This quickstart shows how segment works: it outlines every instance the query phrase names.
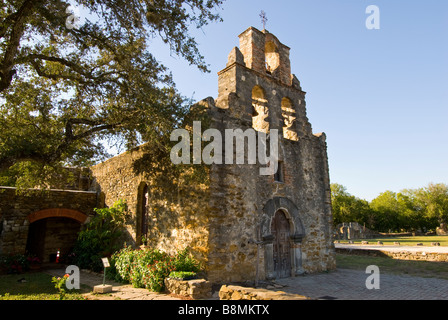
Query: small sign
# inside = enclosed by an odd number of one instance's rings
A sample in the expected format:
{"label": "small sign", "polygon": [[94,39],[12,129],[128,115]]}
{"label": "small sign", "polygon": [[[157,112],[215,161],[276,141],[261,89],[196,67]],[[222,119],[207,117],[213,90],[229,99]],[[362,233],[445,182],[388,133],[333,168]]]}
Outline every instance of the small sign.
{"label": "small sign", "polygon": [[110,264],[108,258],[106,257],[107,258],[102,258],[102,262],[105,269],[106,268],[110,267]]}

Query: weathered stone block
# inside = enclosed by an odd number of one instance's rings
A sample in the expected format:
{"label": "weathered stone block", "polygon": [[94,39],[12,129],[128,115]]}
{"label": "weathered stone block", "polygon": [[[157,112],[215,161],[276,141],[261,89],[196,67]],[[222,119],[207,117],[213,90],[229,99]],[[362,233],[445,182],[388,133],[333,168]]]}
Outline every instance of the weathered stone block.
{"label": "weathered stone block", "polygon": [[177,294],[183,296],[188,296],[196,300],[206,299],[211,297],[212,293],[212,284],[208,281],[201,279],[195,280],[185,281],[174,279],[167,278],[165,281],[165,286],[167,291],[171,293]]}
{"label": "weathered stone block", "polygon": [[219,294],[220,300],[309,300],[310,298],[300,295],[286,293],[282,291],[275,291],[259,288],[250,288],[237,286],[225,285],[220,288]]}

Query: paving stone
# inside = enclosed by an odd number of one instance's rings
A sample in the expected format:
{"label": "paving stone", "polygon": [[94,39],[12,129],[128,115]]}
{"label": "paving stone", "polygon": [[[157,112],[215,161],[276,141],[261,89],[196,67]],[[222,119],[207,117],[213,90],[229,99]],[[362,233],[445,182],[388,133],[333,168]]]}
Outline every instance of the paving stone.
{"label": "paving stone", "polygon": [[[343,269],[337,269],[339,270],[327,273],[307,275],[293,278],[276,280],[276,284],[283,286],[281,290],[287,293],[298,294],[314,299],[331,300],[448,300],[448,280],[433,278],[426,278],[403,275],[380,274],[380,290],[368,290],[365,285],[366,280],[369,275],[362,271]],[[113,293],[104,295],[87,295],[90,299],[113,300],[181,300],[178,298],[164,294],[154,293],[147,290],[134,288],[130,285],[126,285],[106,281],[106,284],[113,284]],[[81,283],[92,287],[102,283],[102,275],[89,274],[81,271]],[[55,275],[63,275],[65,270],[48,270],[49,273]]]}
{"label": "paving stone", "polygon": [[448,298],[448,280],[432,278],[426,278],[385,274],[380,274],[380,290],[367,290],[365,283],[368,276],[365,272],[353,270],[339,269],[330,273],[278,280],[277,282],[286,285],[283,291],[307,296],[311,298],[317,299],[321,297],[331,297],[341,300],[443,300]]}

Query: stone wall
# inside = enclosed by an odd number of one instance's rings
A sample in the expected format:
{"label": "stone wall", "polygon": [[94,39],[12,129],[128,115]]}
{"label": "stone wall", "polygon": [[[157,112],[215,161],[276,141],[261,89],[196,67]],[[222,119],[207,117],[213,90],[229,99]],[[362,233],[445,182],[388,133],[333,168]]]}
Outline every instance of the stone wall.
{"label": "stone wall", "polygon": [[[329,174],[325,133],[314,134],[306,114],[306,93],[302,90],[299,80],[292,74],[289,56],[290,49],[267,31],[250,28],[240,35],[240,47],[232,50],[225,68],[219,74],[217,99],[207,98],[192,108],[183,125],[191,137],[194,121],[200,121],[203,133],[206,129],[215,129],[221,134],[223,146],[214,152],[222,157],[222,164],[173,165],[170,160],[170,141],[153,141],[95,166],[88,172],[83,169],[74,171],[71,187],[83,190],[87,188],[92,192],[56,191],[33,196],[17,195],[13,189],[3,188],[0,194],[0,216],[2,228],[0,249],[4,252],[21,252],[25,250],[29,228],[30,216],[39,210],[62,208],[79,211],[86,215],[92,214],[94,207],[112,206],[117,200],[125,200],[131,213],[126,225],[127,232],[123,240],[129,245],[140,246],[144,237],[148,246],[172,253],[189,247],[203,265],[209,281],[217,283],[274,278],[330,270],[335,268]],[[239,130],[270,134],[267,144],[274,140],[274,130],[278,131],[279,149],[279,174],[262,175],[260,169],[268,166],[260,162],[259,151],[257,164],[248,164],[247,156],[249,145],[245,145],[245,164],[224,164],[226,137],[226,130]],[[68,237],[57,230],[62,228],[61,221],[48,220],[46,227],[50,235],[45,242],[47,249],[43,255],[55,250],[51,243]],[[36,215],[43,219],[55,217],[76,219],[76,213],[64,211],[48,211]],[[283,216],[282,243],[287,249],[280,254],[278,230],[271,230],[277,216]],[[283,269],[279,271],[280,261]]]}
{"label": "stone wall", "polygon": [[[94,190],[102,193],[107,207],[119,199],[127,200],[132,216],[128,223],[128,244],[140,245],[139,221],[141,217],[140,204],[142,184],[147,184],[149,188],[148,212],[149,220],[148,245],[171,253],[189,246],[205,266],[209,281],[215,282],[233,282],[257,278],[263,279],[274,277],[266,271],[266,248],[270,244],[262,237],[269,235],[269,229],[262,234],[262,224],[269,225],[276,208],[289,211],[291,222],[298,233],[290,245],[299,256],[292,272],[317,272],[331,269],[335,267],[331,241],[331,212],[329,208],[329,191],[325,186],[327,175],[324,136],[312,136],[298,141],[281,140],[282,158],[285,164],[285,183],[273,182],[273,176],[263,176],[259,175],[260,165],[206,165],[180,166],[182,174],[175,179],[154,175],[144,164],[146,144],[140,147],[109,160],[92,168]],[[207,99],[198,104],[205,110],[199,118],[192,116],[192,120],[201,120],[205,124],[202,129],[250,128],[238,119],[230,116],[215,106],[213,99]],[[273,201],[273,206],[267,206],[269,201]]]}
{"label": "stone wall", "polygon": [[147,157],[149,145],[144,145],[139,147],[107,161],[92,168],[93,181],[92,188],[101,193],[106,207],[121,199],[127,202],[132,217],[127,222],[128,236],[125,240],[128,245],[139,246],[142,242],[142,216],[142,192],[144,184],[148,186],[148,199],[146,209],[146,219],[148,226],[147,245],[152,248],[156,248],[172,254],[187,247],[191,249],[198,259],[205,263],[208,251],[208,219],[207,205],[209,200],[208,189],[208,177],[205,166],[180,166],[175,173],[166,168],[162,168],[163,158],[157,163]]}
{"label": "stone wall", "polygon": [[351,222],[349,223],[342,223],[335,227],[334,233],[335,239],[340,240],[368,239],[372,239],[381,236],[381,234],[375,231],[369,229],[355,222]]}
{"label": "stone wall", "polygon": [[[284,182],[275,182],[273,176],[260,176],[260,165],[212,165],[210,172],[211,215],[210,220],[210,277],[214,280],[239,281],[243,279],[255,279],[257,272],[260,278],[274,278],[272,267],[272,236],[270,224],[277,210],[283,210],[291,224],[292,275],[307,272],[316,272],[335,269],[334,249],[332,242],[332,222],[329,177],[325,134],[314,135],[306,114],[305,96],[296,77],[288,73],[290,81],[286,82],[283,74],[267,73],[264,63],[266,41],[275,41],[280,51],[290,49],[280,44],[270,33],[251,28],[240,35],[240,51],[237,47],[231,51],[226,68],[219,73],[219,94],[215,104],[210,103],[211,127],[219,129],[224,137],[225,129],[240,129],[244,131],[251,129],[254,124],[253,104],[260,101],[260,90],[268,115],[268,130],[277,129],[279,134],[280,161],[283,165]],[[293,109],[295,121],[288,128],[295,133],[296,140],[284,135],[284,117],[281,106],[286,97],[291,103],[287,109]],[[289,55],[284,52],[280,57],[279,70],[290,70]]]}
{"label": "stone wall", "polygon": [[[35,221],[39,217],[35,217],[31,221],[37,222],[54,217],[62,219],[65,217],[73,218],[72,212],[76,212],[82,215],[88,216],[94,213],[93,209],[98,206],[97,199],[97,194],[93,192],[70,191],[56,190],[25,190],[17,193],[17,189],[8,187],[0,187],[0,254],[24,254],[26,250],[31,217],[38,212],[47,209],[47,214],[42,215],[40,220]],[[67,223],[67,228],[63,227],[60,220],[53,220],[48,222],[48,235],[52,236],[41,240],[47,242],[47,249],[54,245],[64,247],[68,247],[67,238],[67,229],[73,230],[73,226],[69,227],[70,223]],[[45,260],[48,260],[49,250],[45,251]],[[70,215],[65,216],[63,209],[67,209]],[[78,221],[78,230],[81,225]]]}
{"label": "stone wall", "polygon": [[[148,245],[171,253],[189,246],[204,265],[209,281],[216,283],[275,278],[274,254],[275,238],[271,224],[277,212],[283,212],[288,222],[288,237],[285,241],[289,245],[290,276],[335,269],[334,247],[332,241],[332,222],[329,174],[325,134],[314,135],[306,114],[305,93],[296,77],[290,73],[289,48],[283,45],[273,35],[250,28],[240,35],[240,47],[232,50],[225,69],[219,72],[218,99],[207,98],[193,107],[183,126],[192,134],[192,121],[201,121],[202,133],[207,129],[215,129],[221,133],[223,145],[222,150],[215,150],[222,158],[222,164],[173,166],[169,160],[169,155],[156,153],[157,143],[147,144],[109,160],[92,168],[93,184],[91,189],[101,193],[107,207],[119,199],[127,200],[133,218],[128,222],[129,244],[139,245],[146,221],[148,225]],[[261,164],[247,164],[247,153],[249,146],[245,146],[246,155],[245,164],[225,164],[226,130],[252,130],[256,121],[253,107],[260,102],[266,110],[263,127],[268,133],[277,128],[279,135],[279,154],[282,170],[282,181],[275,181],[274,175],[260,175]],[[276,70],[266,71],[266,49],[277,55]],[[146,198],[142,193],[146,185],[148,189],[146,219],[142,208]],[[267,42],[272,43],[274,47],[265,46]]]}
{"label": "stone wall", "polygon": [[353,249],[339,248],[335,251],[342,254],[362,255],[373,256],[387,257],[399,260],[425,261],[438,262],[448,262],[448,254],[446,253],[427,252],[423,250],[418,252],[413,252],[404,250],[402,251],[371,250],[365,249]]}
{"label": "stone wall", "polygon": [[45,223],[45,227],[40,227],[40,232],[45,232],[44,237],[44,241],[41,255],[42,255],[44,262],[55,262],[57,252],[59,252],[62,261],[66,254],[72,253],[70,251],[77,239],[78,233],[81,227],[80,223],[74,220],[69,219],[49,218],[40,221],[37,223]]}

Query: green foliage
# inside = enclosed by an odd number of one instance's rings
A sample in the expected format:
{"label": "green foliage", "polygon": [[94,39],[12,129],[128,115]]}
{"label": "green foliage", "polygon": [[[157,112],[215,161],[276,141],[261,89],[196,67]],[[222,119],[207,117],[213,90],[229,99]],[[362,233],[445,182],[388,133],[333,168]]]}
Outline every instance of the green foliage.
{"label": "green foliage", "polygon": [[335,184],[331,184],[332,196],[332,207],[335,226],[336,225],[343,222],[357,222],[365,225],[369,228],[381,232],[395,232],[424,230],[435,230],[440,224],[448,222],[448,185],[444,184],[434,184],[430,183],[427,187],[418,189],[405,189],[398,193],[390,191],[386,191],[382,193],[376,198],[369,202],[357,198],[347,193],[345,187]]}
{"label": "green foliage", "polygon": [[151,51],[154,38],[161,38],[173,53],[205,72],[209,70],[194,38],[189,32],[192,27],[201,28],[211,22],[219,21],[220,17],[216,10],[223,0],[194,0],[166,1],[140,0],[121,1],[77,0],[69,2],[81,11],[82,24],[75,28],[68,28],[66,23],[70,16],[66,11],[70,3],[62,0],[40,1],[4,1],[0,12],[0,129],[0,183],[14,186],[34,187],[37,181],[39,185],[47,185],[52,176],[44,173],[65,166],[88,166],[108,156],[104,143],[114,144],[120,149],[131,148],[144,142],[152,141],[156,147],[158,141],[179,124],[189,107],[189,100],[180,95],[167,68],[161,64]]}
{"label": "green foliage", "polygon": [[59,294],[59,300],[63,300],[65,298],[66,292],[66,283],[70,275],[66,274],[62,277],[52,277],[52,283],[56,284],[55,285],[55,290],[56,288]]}
{"label": "green foliage", "polygon": [[198,272],[201,270],[201,266],[199,262],[192,256],[189,249],[185,248],[184,250],[179,251],[175,257],[174,262],[174,266],[176,271],[193,272]]}
{"label": "green foliage", "polygon": [[358,198],[349,194],[344,186],[336,184],[331,184],[331,195],[333,214],[333,220],[335,225],[345,222],[358,222],[362,224],[366,224],[367,227],[372,228],[373,224],[373,213],[367,201]]}
{"label": "green foliage", "polygon": [[[33,272],[19,277],[21,278],[25,278],[26,282],[18,282],[18,276],[13,274],[9,275],[0,275],[0,300],[59,300],[61,297],[52,281],[52,276],[43,272]],[[66,290],[63,300],[86,300],[86,298],[82,295],[80,290],[71,290],[63,289]],[[90,291],[89,287],[88,291]]]}
{"label": "green foliage", "polygon": [[15,274],[19,274],[25,272],[29,270],[32,264],[40,263],[40,261],[37,257],[28,255],[17,254],[15,255],[0,255],[0,269],[4,270],[6,273]]}
{"label": "green foliage", "polygon": [[195,279],[197,276],[198,275],[194,272],[187,272],[183,271],[177,272],[179,271],[174,271],[169,274],[169,278],[173,279],[182,280],[188,280]]}
{"label": "green foliage", "polygon": [[448,223],[448,184],[436,184],[430,183],[427,187],[419,189],[415,191],[416,196],[421,205],[425,207],[426,214],[429,218],[436,219],[440,223]]}
{"label": "green foliage", "polygon": [[161,260],[157,260],[152,264],[150,264],[145,267],[144,265],[140,265],[139,268],[141,270],[142,278],[142,282],[143,286],[151,291],[158,292],[162,292],[165,286],[164,281],[174,269],[172,258],[167,255]]}
{"label": "green foliage", "polygon": [[401,224],[401,210],[400,205],[397,198],[397,194],[390,191],[386,191],[373,200],[370,204],[372,208],[376,213],[375,230],[386,232],[393,231],[399,231]]}
{"label": "green foliage", "polygon": [[123,228],[127,214],[127,204],[120,199],[110,208],[95,209],[96,215],[94,215],[84,229],[80,232],[72,254],[74,258],[73,264],[81,268],[91,269],[95,271],[101,271],[103,268],[101,258],[109,256],[122,246],[118,241],[123,232]]}
{"label": "green foliage", "polygon": [[146,288],[152,291],[160,292],[164,286],[163,281],[174,268],[173,263],[173,258],[167,254],[158,250],[133,250],[129,248],[124,248],[124,249],[114,254],[112,261],[117,272],[122,281],[131,283],[136,288]]}
{"label": "green foliage", "polygon": [[106,269],[108,278],[116,281],[125,282],[130,282],[130,277],[131,267],[136,255],[138,251],[134,250],[130,247],[125,247],[125,248],[115,253],[111,256],[110,263],[111,267]]}
{"label": "green foliage", "polygon": [[414,190],[403,190],[397,194],[397,199],[399,210],[399,215],[400,227],[402,230],[415,231],[413,230],[434,229],[438,226],[434,223],[433,219],[429,219],[426,215],[425,208],[421,203],[416,194]]}
{"label": "green foliage", "polygon": [[130,283],[137,288],[146,288],[152,291],[159,292],[164,289],[164,279],[168,277],[173,271],[184,272],[198,272],[201,264],[192,257],[187,249],[180,251],[174,257],[168,254],[159,250],[154,249],[136,250],[126,247],[113,255],[111,261],[111,272],[107,275],[112,279]]}

